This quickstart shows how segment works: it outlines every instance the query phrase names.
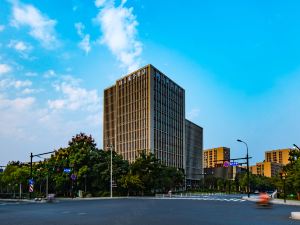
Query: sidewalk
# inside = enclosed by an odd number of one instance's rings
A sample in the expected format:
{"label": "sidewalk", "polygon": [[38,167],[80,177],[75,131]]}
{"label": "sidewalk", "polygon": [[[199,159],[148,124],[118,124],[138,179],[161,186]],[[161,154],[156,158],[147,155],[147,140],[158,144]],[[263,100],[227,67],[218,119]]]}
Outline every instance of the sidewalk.
{"label": "sidewalk", "polygon": [[[296,200],[286,200],[286,202],[285,204],[283,199],[271,199],[271,202],[274,204],[288,205],[295,206],[300,206],[300,201]],[[259,199],[253,197],[247,198],[249,197],[242,197],[242,199],[249,201],[255,202]]]}
{"label": "sidewalk", "polygon": [[0,199],[0,203],[3,202],[16,202],[16,203],[20,202],[35,203],[40,203],[43,201],[35,201],[33,198],[32,200],[26,199]]}

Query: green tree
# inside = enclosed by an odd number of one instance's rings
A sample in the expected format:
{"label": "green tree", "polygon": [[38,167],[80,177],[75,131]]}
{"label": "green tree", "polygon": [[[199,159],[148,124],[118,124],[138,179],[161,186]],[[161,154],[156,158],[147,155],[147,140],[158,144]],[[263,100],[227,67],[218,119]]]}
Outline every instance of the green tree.
{"label": "green tree", "polygon": [[134,192],[136,194],[140,191],[144,189],[144,185],[140,178],[139,179],[139,175],[134,175],[130,173],[129,173],[125,175],[120,179],[121,188],[122,187],[127,190],[127,195],[129,196],[130,194]]}

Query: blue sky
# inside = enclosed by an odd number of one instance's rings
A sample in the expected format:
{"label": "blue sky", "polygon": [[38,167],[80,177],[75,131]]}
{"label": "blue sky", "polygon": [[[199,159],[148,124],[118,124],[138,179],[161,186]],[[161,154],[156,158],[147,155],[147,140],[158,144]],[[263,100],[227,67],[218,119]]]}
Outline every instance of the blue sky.
{"label": "blue sky", "polygon": [[139,67],[151,63],[186,89],[186,111],[187,117],[204,128],[204,148],[222,146],[230,147],[233,158],[245,156],[245,147],[236,141],[237,137],[248,142],[250,154],[253,158],[251,164],[263,160],[264,151],[268,150],[291,147],[293,143],[300,144],[300,99],[299,95],[300,75],[300,25],[299,2],[265,1],[153,1],[130,0],[124,1],[102,0],[90,1],[76,0],[68,1],[46,0],[42,1],[32,0],[0,0],[0,154],[0,165],[5,164],[10,160],[28,161],[30,152],[37,153],[50,151],[65,146],[72,136],[81,131],[93,135],[100,148],[102,148],[102,104],[103,88],[113,84],[114,80]]}

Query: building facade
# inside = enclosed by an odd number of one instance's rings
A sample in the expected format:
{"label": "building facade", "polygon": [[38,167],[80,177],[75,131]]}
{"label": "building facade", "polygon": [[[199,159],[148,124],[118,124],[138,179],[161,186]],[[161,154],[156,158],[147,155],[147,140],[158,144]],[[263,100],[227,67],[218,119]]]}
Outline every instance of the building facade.
{"label": "building facade", "polygon": [[190,186],[195,186],[199,185],[199,181],[201,180],[203,172],[202,158],[203,152],[203,128],[186,119],[185,122],[185,142],[186,148],[185,146],[186,162],[186,175],[187,185]]}
{"label": "building facade", "polygon": [[215,148],[204,150],[203,153],[203,164],[204,168],[210,168],[219,167],[223,167],[223,163],[226,161],[230,162],[230,148],[224,147],[217,147],[219,148]]}
{"label": "building facade", "polygon": [[288,149],[282,149],[267,151],[265,153],[265,161],[268,162],[281,163],[279,164],[287,165],[289,162],[289,154],[291,150],[292,149],[286,148]]}
{"label": "building facade", "polygon": [[123,158],[131,162],[138,158],[141,152],[152,153],[165,165],[185,169],[185,90],[178,85],[152,65],[148,65],[116,81],[116,84],[104,90],[103,136],[103,146],[105,150],[109,146],[113,146],[114,151],[123,156]]}
{"label": "building facade", "polygon": [[273,177],[275,176],[282,170],[283,164],[273,162],[269,162],[263,161],[265,162],[259,162],[254,166],[250,166],[250,171],[252,174],[269,177]]}

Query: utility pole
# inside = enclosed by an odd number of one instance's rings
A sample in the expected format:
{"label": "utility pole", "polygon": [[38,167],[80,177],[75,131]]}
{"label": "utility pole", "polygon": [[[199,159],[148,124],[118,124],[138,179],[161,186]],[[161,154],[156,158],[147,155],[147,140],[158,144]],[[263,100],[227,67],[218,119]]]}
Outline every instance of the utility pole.
{"label": "utility pole", "polygon": [[[32,166],[33,154],[31,151],[30,158],[30,178],[32,181],[33,177],[32,172]],[[29,195],[29,199],[33,198],[32,197],[32,193],[30,190]]]}
{"label": "utility pole", "polygon": [[112,190],[113,186],[113,181],[112,177],[113,173],[112,162],[112,158],[113,154],[112,153],[113,149],[113,145],[111,144],[109,145],[107,145],[107,149],[109,149],[111,154],[110,155],[110,198],[114,197],[113,196],[113,188]]}
{"label": "utility pole", "polygon": [[110,182],[111,180],[110,185],[110,196],[112,199],[113,195],[113,188],[112,190],[113,183],[112,176],[113,172],[112,163],[112,155],[113,147],[114,146],[110,145],[111,156],[110,169],[111,167],[110,172]]}

